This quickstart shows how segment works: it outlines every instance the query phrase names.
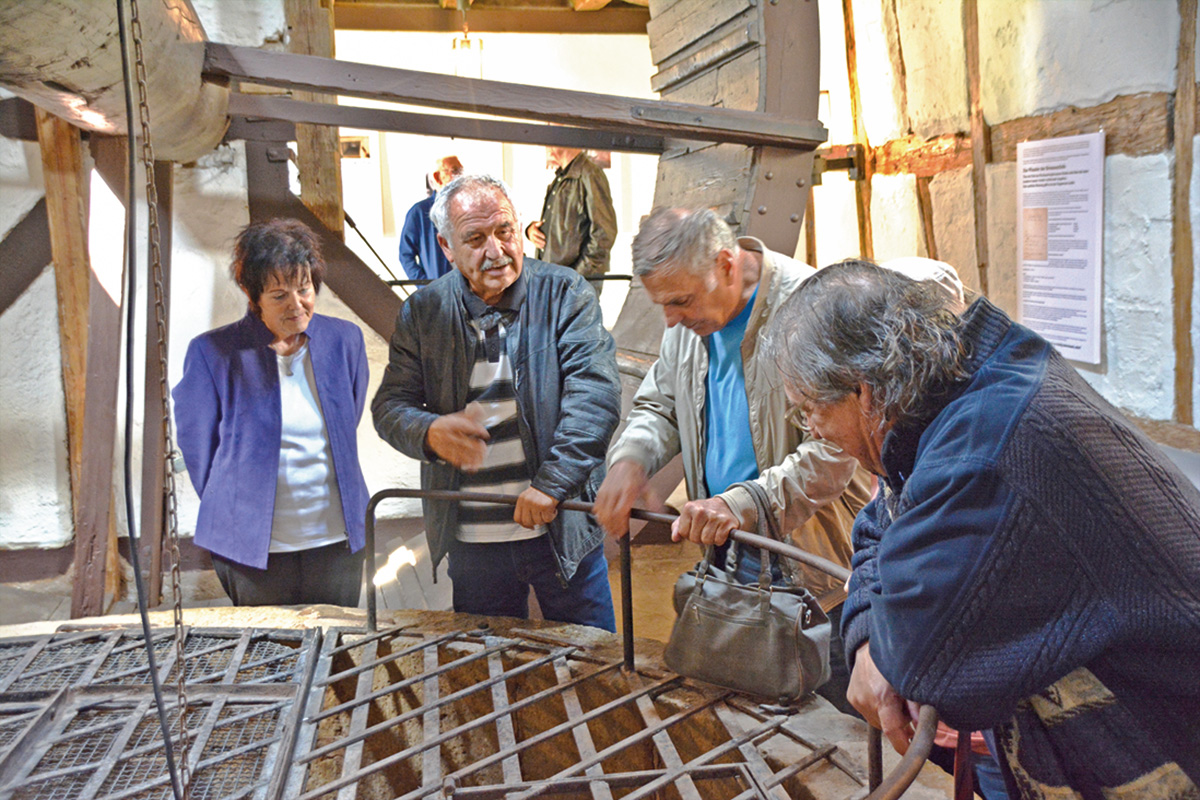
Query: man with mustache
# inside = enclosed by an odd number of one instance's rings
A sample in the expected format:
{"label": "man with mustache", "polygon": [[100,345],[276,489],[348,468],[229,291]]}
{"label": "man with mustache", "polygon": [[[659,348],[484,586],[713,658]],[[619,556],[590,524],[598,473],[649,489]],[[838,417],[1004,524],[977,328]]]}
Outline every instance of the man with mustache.
{"label": "man with mustache", "polygon": [[389,363],[371,409],[379,436],[405,454],[422,462],[421,487],[519,495],[515,511],[504,505],[425,500],[424,516],[433,569],[448,555],[455,611],[527,618],[530,586],[546,619],[616,629],[603,549],[604,533],[591,515],[557,508],[566,498],[592,500],[604,474],[604,452],[620,416],[620,392],[613,339],[604,328],[596,295],[578,272],[523,257],[518,217],[506,185],[491,176],[460,176],[440,191],[430,213],[443,251],[455,269],[413,295],[401,309],[391,342]]}

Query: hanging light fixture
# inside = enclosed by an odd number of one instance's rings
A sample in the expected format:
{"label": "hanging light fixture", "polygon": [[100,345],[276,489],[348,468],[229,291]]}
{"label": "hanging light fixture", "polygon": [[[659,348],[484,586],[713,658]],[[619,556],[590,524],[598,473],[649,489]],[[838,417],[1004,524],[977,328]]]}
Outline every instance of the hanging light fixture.
{"label": "hanging light fixture", "polygon": [[453,40],[452,45],[454,69],[455,76],[478,78],[483,78],[482,59],[482,41],[478,38],[471,40],[467,20],[467,13],[471,0],[457,0],[457,8],[462,17],[462,36]]}

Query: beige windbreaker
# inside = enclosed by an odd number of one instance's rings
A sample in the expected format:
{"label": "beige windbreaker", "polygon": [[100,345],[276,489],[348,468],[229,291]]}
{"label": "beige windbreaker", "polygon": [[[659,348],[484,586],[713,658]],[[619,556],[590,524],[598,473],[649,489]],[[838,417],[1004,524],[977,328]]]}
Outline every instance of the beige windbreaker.
{"label": "beige windbreaker", "polygon": [[[753,445],[760,473],[759,481],[767,490],[784,531],[788,531],[796,546],[848,567],[852,551],[850,532],[854,517],[870,498],[875,483],[869,474],[835,445],[805,437],[784,419],[788,403],[775,365],[757,359],[758,347],[780,305],[815,269],[767,249],[758,239],[742,237],[739,246],[763,254],[763,271],[741,348]],[[704,339],[680,325],[664,331],[659,357],[637,391],[625,430],[608,452],[608,465],[629,458],[641,464],[651,476],[682,451],[688,498],[707,498],[704,475],[706,382],[708,355]],[[796,565],[796,578],[818,596],[826,610],[840,603],[846,596],[841,582],[808,566]],[[734,489],[719,495],[739,517],[748,523],[756,518],[752,500],[746,490]]]}

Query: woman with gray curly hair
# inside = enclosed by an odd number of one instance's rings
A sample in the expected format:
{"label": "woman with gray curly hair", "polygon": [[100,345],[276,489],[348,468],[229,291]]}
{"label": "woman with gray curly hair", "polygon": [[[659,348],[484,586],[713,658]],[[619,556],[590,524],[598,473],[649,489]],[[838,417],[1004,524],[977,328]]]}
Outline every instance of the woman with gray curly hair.
{"label": "woman with gray curly hair", "polygon": [[1170,786],[1175,796],[1191,796],[1200,780],[1200,493],[1157,447],[1086,383],[1052,345],[981,297],[960,313],[945,290],[862,261],[848,261],[820,270],[779,310],[766,347],[781,369],[798,422],[847,451],[880,477],[883,490],[856,518],[855,553],[842,626],[852,676],[847,698],[902,751],[912,733],[911,701],[932,705],[958,731],[982,730],[1000,756],[1012,797],[1046,797],[1070,787],[1086,797],[1138,792],[1133,786]]}

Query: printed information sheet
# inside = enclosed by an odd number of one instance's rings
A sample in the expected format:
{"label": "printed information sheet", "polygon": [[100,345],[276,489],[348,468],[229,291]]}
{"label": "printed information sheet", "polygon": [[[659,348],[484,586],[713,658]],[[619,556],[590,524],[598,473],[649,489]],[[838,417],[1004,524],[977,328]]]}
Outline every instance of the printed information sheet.
{"label": "printed information sheet", "polygon": [[1098,365],[1101,359],[1101,340],[1103,191],[1105,136],[1103,132],[1017,144],[1019,276],[1018,281],[1018,320],[1053,343],[1066,358]]}

